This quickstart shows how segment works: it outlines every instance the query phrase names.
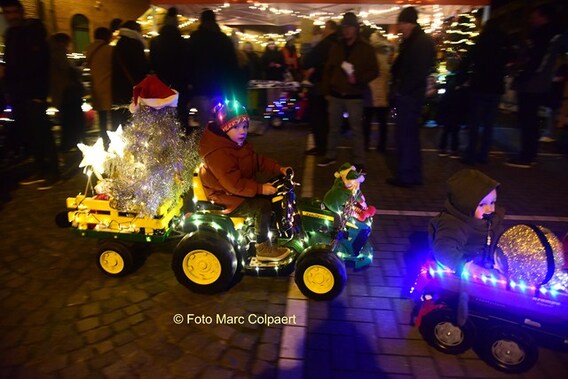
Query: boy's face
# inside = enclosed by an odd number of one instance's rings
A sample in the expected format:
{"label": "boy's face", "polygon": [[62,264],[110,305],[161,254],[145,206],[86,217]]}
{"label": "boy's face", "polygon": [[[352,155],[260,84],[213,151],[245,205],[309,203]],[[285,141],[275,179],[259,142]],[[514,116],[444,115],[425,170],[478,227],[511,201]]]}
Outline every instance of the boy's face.
{"label": "boy's face", "polygon": [[248,122],[241,122],[236,126],[232,128],[226,133],[231,140],[237,144],[237,145],[242,146],[246,139],[248,131],[248,126],[249,126]]}
{"label": "boy's face", "polygon": [[491,214],[495,212],[495,205],[497,198],[497,192],[494,188],[489,194],[484,197],[478,205],[474,214],[475,219],[483,219],[483,216],[487,214]]}

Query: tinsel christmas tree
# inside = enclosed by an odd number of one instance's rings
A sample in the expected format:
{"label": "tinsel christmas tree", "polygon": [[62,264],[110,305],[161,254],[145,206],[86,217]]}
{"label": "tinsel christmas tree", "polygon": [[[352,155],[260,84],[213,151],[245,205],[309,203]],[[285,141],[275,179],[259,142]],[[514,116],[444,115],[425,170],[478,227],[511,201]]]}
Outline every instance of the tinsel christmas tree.
{"label": "tinsel christmas tree", "polygon": [[110,143],[106,152],[101,137],[93,146],[78,145],[84,156],[79,166],[83,167],[88,179],[86,193],[92,185],[92,173],[99,181],[94,188],[95,200],[108,200],[111,207],[122,212],[132,213],[139,217],[155,217],[161,207],[176,203],[182,194],[191,187],[193,171],[199,163],[198,146],[200,134],[195,132],[186,137],[176,116],[178,93],[165,85],[155,75],[147,77],[133,89],[133,101],[129,108],[133,115],[124,130],[121,125],[117,130],[108,132]]}
{"label": "tinsel christmas tree", "polygon": [[155,216],[158,208],[169,200],[173,201],[190,188],[193,171],[199,161],[197,132],[185,137],[176,116],[176,108],[170,106],[158,109],[142,105],[132,115],[131,123],[122,131],[108,133],[111,140],[108,151],[108,157],[105,161],[105,171],[108,175],[95,187],[98,193],[109,194],[112,208],[147,216]]}

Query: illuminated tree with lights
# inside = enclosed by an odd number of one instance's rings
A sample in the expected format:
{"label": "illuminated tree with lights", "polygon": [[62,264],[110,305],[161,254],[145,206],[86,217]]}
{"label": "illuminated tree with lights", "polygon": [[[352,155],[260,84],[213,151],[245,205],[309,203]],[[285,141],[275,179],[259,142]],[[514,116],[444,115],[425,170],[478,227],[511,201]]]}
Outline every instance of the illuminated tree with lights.
{"label": "illuminated tree with lights", "polygon": [[474,39],[479,33],[477,29],[476,19],[473,13],[467,13],[458,15],[454,18],[448,27],[445,32],[446,38],[443,42],[442,50],[448,55],[461,56],[467,52],[474,43]]}

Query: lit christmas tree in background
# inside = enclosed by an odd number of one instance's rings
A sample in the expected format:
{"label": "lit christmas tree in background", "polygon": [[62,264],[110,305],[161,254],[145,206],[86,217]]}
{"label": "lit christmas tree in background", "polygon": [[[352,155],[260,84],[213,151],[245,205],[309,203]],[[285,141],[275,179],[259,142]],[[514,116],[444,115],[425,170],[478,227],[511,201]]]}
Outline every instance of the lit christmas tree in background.
{"label": "lit christmas tree in background", "polygon": [[470,48],[474,44],[474,40],[479,34],[476,22],[476,18],[474,14],[470,13],[463,13],[465,14],[460,14],[454,17],[449,26],[445,31],[446,38],[443,42],[442,49],[446,56],[463,56]]}

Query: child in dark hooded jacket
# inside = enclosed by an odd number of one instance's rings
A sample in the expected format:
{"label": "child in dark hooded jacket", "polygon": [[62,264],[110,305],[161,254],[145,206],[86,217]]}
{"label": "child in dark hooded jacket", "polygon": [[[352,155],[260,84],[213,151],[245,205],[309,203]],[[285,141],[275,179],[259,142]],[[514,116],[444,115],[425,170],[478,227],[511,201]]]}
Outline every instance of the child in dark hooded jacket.
{"label": "child in dark hooded jacket", "polygon": [[471,169],[464,169],[453,175],[448,181],[448,196],[443,210],[430,221],[429,230],[430,244],[436,261],[460,275],[465,268],[469,273],[480,275],[483,273],[496,275],[494,271],[490,271],[492,264],[486,260],[500,233],[505,210],[495,205],[499,183],[477,170]]}

